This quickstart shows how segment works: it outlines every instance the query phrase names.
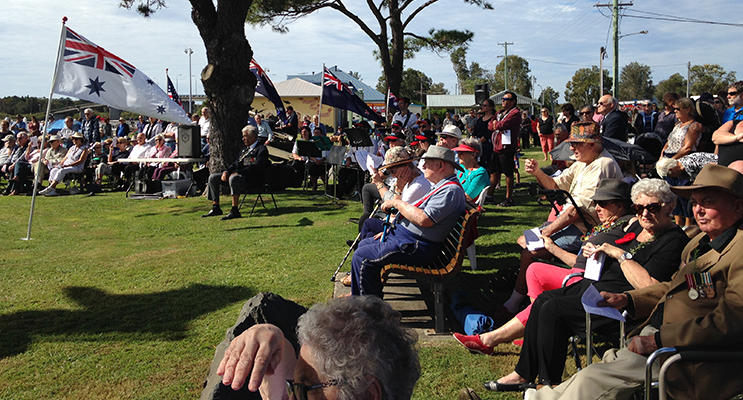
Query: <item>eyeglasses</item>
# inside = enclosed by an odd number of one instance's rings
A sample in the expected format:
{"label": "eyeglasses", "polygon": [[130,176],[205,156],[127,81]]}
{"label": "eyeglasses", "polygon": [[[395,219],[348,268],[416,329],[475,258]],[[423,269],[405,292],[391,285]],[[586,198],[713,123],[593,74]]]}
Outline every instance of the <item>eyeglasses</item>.
{"label": "eyeglasses", "polygon": [[307,393],[308,391],[327,387],[336,386],[339,384],[339,380],[331,380],[315,385],[310,386],[302,384],[296,383],[292,380],[286,380],[287,388],[287,392],[290,398],[294,397],[295,399],[300,400],[308,400]]}
{"label": "eyeglasses", "polygon": [[727,95],[730,96],[734,96],[738,94],[740,92],[736,91],[731,91],[727,92]]}
{"label": "eyeglasses", "polygon": [[652,214],[657,214],[666,203],[651,203],[647,205],[633,204],[630,209],[637,215],[642,215],[645,209]]}
{"label": "eyeglasses", "polygon": [[603,201],[595,201],[596,204],[602,208],[605,208],[610,205],[615,203],[617,201],[613,200],[605,200]]}

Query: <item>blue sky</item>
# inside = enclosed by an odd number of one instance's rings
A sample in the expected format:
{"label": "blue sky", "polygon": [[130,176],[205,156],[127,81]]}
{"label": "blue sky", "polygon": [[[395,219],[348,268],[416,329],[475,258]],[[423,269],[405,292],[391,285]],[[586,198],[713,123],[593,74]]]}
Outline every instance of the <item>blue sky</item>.
{"label": "blue sky", "polygon": [[[188,94],[188,56],[183,52],[186,47],[193,48],[193,74],[197,76],[206,63],[205,49],[197,30],[190,19],[190,4],[185,0],[170,0],[167,7],[146,20],[132,11],[119,8],[117,0],[3,0],[3,11],[0,15],[0,41],[5,49],[0,54],[0,97],[12,95],[48,96],[63,15],[69,17],[68,26],[85,37],[131,63],[164,87],[166,67],[182,96]],[[591,1],[492,0],[495,10],[486,11],[457,0],[441,0],[419,15],[410,27],[411,32],[426,33],[430,28],[447,29],[468,29],[476,33],[466,59],[493,70],[504,53],[498,42],[514,42],[507,51],[527,59],[537,83],[537,96],[541,87],[550,86],[562,93],[576,69],[598,65],[599,47],[607,46],[610,55],[603,65],[611,72],[610,18],[603,16]],[[374,86],[382,71],[372,54],[375,47],[369,38],[349,20],[333,10],[322,10],[291,24],[289,34],[277,34],[267,27],[246,27],[246,34],[258,61],[275,82],[285,80],[287,75],[320,71],[322,64],[335,65],[346,71],[358,71],[366,83]],[[743,31],[740,27],[652,20],[624,17],[621,22],[621,33],[625,35],[647,29],[648,34],[627,36],[620,41],[620,66],[635,61],[652,67],[654,84],[677,72],[686,75],[686,62],[721,64],[726,71],[737,71],[739,79],[743,79],[743,58],[733,55],[738,46],[730,46]],[[722,22],[739,23],[730,16],[743,9],[739,0],[722,0],[700,3],[693,0],[656,1],[636,0],[628,10],[650,12]],[[450,92],[454,93],[456,80],[449,58],[423,51],[405,65],[423,71],[436,82],[443,82]],[[364,1],[348,0],[346,5],[367,22],[372,22]],[[203,92],[199,81],[195,80],[195,92]]]}

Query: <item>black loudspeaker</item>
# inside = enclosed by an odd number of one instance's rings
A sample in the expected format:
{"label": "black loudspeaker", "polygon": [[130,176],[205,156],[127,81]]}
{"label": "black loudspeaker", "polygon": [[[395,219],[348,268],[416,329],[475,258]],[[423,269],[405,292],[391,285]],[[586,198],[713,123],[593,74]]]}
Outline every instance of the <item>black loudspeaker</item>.
{"label": "black loudspeaker", "polygon": [[201,157],[201,150],[200,127],[197,125],[180,125],[179,127],[177,149],[178,147],[178,156],[184,158],[197,158]]}
{"label": "black loudspeaker", "polygon": [[476,84],[474,85],[475,97],[475,101],[478,105],[490,97],[489,92],[489,84]]}

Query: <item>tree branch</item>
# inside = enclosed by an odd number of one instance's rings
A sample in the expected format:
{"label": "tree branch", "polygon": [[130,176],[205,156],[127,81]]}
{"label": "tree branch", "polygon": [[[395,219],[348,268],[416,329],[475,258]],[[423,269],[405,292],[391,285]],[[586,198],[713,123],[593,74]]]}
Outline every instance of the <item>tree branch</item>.
{"label": "tree branch", "polygon": [[[414,19],[416,15],[429,6],[439,1],[437,0],[428,0],[427,2],[423,4],[419,7],[412,13],[408,16],[403,24],[403,29],[405,29],[410,22]],[[407,0],[401,9],[401,11],[410,4],[414,0]]]}
{"label": "tree branch", "polygon": [[379,6],[376,6],[372,0],[367,0],[367,4],[375,18],[376,18],[380,26],[380,36],[387,36],[382,34],[386,32],[385,17],[381,13],[381,8],[384,1],[380,1]]}
{"label": "tree branch", "polygon": [[327,6],[331,8],[335,9],[343,14],[356,23],[373,41],[376,44],[381,48],[382,45],[386,46],[386,43],[382,41],[381,37],[369,28],[369,26],[355,14],[346,8],[344,4],[339,0],[337,0]]}

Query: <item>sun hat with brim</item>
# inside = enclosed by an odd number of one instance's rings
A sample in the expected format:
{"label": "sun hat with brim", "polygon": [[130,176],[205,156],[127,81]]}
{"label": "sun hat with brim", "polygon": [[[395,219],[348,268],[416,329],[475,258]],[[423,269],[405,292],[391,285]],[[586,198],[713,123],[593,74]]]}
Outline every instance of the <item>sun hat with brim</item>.
{"label": "sun hat with brim", "polygon": [[11,134],[9,134],[3,138],[2,141],[7,142],[11,140],[14,140],[15,142],[16,138]]}
{"label": "sun hat with brim", "polygon": [[615,200],[630,201],[630,185],[621,180],[609,179],[605,179],[600,182],[599,186],[592,197],[592,201],[608,201]]}
{"label": "sun hat with brim", "polygon": [[398,140],[406,140],[406,136],[402,131],[394,133],[391,132],[383,139],[387,141]]}
{"label": "sun hat with brim", "polygon": [[75,132],[74,134],[70,136],[70,139],[80,139],[84,140],[85,139],[83,134],[80,132]]}
{"label": "sun hat with brim", "polygon": [[463,167],[455,161],[455,155],[453,151],[447,148],[440,146],[432,145],[428,150],[421,158],[425,160],[430,159],[441,160],[450,164],[460,171],[464,171]]}
{"label": "sun hat with brim", "polygon": [[469,146],[464,144],[460,144],[460,145],[452,149],[452,151],[459,152],[472,152],[477,153],[477,150]]}
{"label": "sun hat with brim", "polygon": [[592,122],[580,122],[573,124],[571,129],[571,133],[566,142],[600,143],[602,141],[600,134],[599,124]]}
{"label": "sun hat with brim", "polygon": [[60,137],[56,135],[52,135],[48,137],[47,141],[49,142],[56,141],[60,141]]}
{"label": "sun hat with brim", "polygon": [[704,189],[715,189],[727,192],[739,198],[743,198],[743,176],[736,170],[715,164],[706,164],[699,173],[694,181],[694,183],[688,186],[672,186],[671,191],[685,199],[689,199],[695,190]]}
{"label": "sun hat with brim", "polygon": [[460,129],[454,125],[448,125],[443,128],[442,132],[438,133],[439,136],[446,135],[454,137],[458,139],[462,139],[462,133]]}
{"label": "sun hat with brim", "polygon": [[382,170],[413,162],[421,158],[413,158],[410,154],[405,148],[400,146],[401,147],[395,147],[389,150],[385,155],[384,163],[379,167],[379,170]]}

